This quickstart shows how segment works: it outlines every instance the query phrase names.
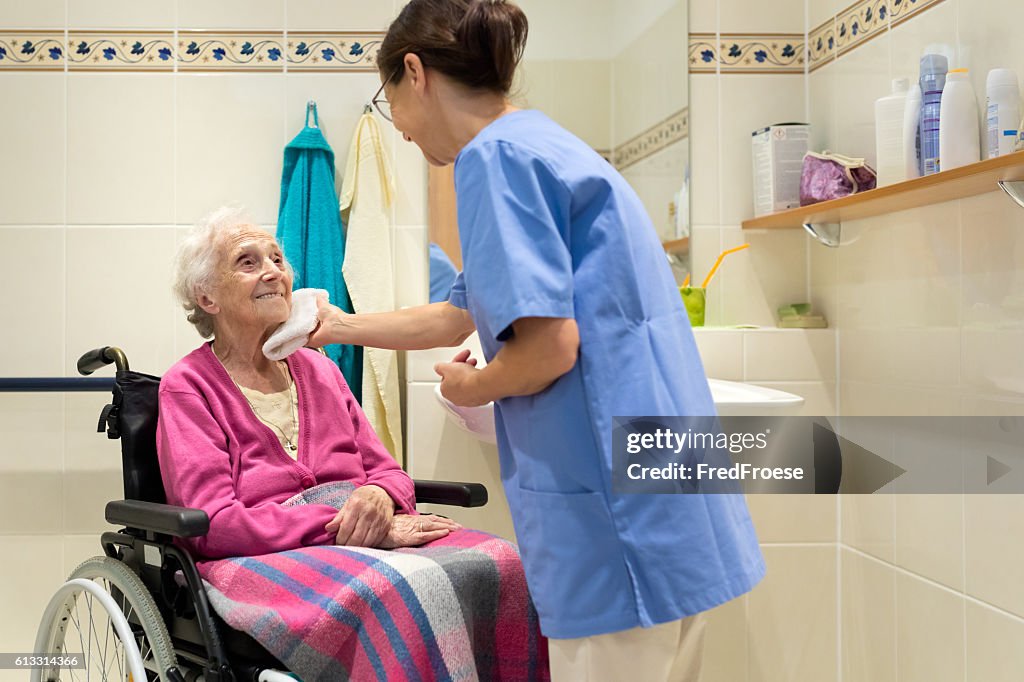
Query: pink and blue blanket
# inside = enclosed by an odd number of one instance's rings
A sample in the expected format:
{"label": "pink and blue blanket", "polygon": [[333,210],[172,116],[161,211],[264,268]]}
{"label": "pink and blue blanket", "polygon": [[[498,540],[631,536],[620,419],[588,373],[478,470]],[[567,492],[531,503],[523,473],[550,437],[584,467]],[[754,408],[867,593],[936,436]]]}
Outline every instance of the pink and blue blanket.
{"label": "pink and blue blanket", "polygon": [[[321,680],[391,681],[549,680],[547,643],[540,633],[537,616],[529,596],[518,550],[514,544],[483,532],[464,529],[421,547],[389,550],[335,546],[314,546],[268,555],[203,562],[198,565],[213,607],[229,626],[248,633],[305,682]],[[325,503],[339,508],[353,488],[347,484],[327,484],[308,490],[285,504]]]}

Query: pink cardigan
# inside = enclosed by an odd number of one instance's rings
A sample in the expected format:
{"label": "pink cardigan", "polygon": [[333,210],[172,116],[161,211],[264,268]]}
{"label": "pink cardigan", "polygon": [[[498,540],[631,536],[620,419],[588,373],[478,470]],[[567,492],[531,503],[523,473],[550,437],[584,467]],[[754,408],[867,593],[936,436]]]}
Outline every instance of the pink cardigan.
{"label": "pink cardigan", "polygon": [[205,510],[211,521],[208,535],[187,541],[190,550],[204,558],[251,556],[333,542],[334,535],[323,528],[337,513],[328,505],[281,506],[281,502],[317,484],[339,481],[378,485],[395,500],[396,512],[415,513],[413,482],[380,443],[336,365],[323,355],[303,348],[287,359],[297,389],[301,432],[297,461],[286,454],[275,434],[254,415],[251,408],[207,343],[180,360],[163,377],[160,384],[157,448],[168,503]]}

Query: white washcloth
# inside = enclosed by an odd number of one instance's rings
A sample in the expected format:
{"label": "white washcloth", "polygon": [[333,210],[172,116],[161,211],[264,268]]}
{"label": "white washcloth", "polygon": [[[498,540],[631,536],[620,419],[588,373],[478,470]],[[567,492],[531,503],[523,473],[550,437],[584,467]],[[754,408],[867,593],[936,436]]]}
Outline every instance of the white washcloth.
{"label": "white washcloth", "polygon": [[[354,309],[356,314],[390,311],[396,309],[392,260],[392,231],[390,221],[390,207],[394,193],[387,152],[383,144],[379,126],[373,115],[365,114],[358,122],[349,151],[340,199],[340,209],[347,210],[346,245],[343,274]],[[402,444],[402,423],[397,354],[394,350],[365,347],[362,383],[362,408],[373,429],[383,444],[400,464],[404,463]]]}
{"label": "white washcloth", "polygon": [[310,333],[315,329],[318,320],[317,313],[317,295],[322,294],[327,298],[328,292],[322,289],[304,288],[292,292],[292,304],[290,316],[270,337],[263,346],[263,351],[266,357],[275,361],[282,360],[307,344]]}

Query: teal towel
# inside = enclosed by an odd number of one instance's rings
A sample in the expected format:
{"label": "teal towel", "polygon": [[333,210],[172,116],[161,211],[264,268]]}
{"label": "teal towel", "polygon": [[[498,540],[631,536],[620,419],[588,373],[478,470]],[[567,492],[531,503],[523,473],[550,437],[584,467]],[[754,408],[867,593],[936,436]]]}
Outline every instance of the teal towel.
{"label": "teal towel", "polygon": [[[345,251],[344,229],[339,210],[339,203],[335,189],[335,172],[334,153],[318,127],[309,125],[309,110],[305,127],[285,148],[279,213],[276,236],[295,272],[294,289],[315,288],[327,290],[332,303],[348,313],[354,311],[342,273]],[[337,363],[356,399],[361,401],[362,375],[362,346],[330,345],[325,347],[326,354]],[[316,118],[315,105],[309,108]]]}

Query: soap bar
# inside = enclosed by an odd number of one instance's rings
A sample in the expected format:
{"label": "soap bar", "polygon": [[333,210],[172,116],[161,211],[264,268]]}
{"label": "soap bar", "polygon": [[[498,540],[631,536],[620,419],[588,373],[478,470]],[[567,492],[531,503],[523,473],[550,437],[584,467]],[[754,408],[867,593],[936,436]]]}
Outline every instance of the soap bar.
{"label": "soap bar", "polygon": [[781,318],[779,324],[779,328],[825,328],[828,326],[825,317],[818,315],[794,315]]}

